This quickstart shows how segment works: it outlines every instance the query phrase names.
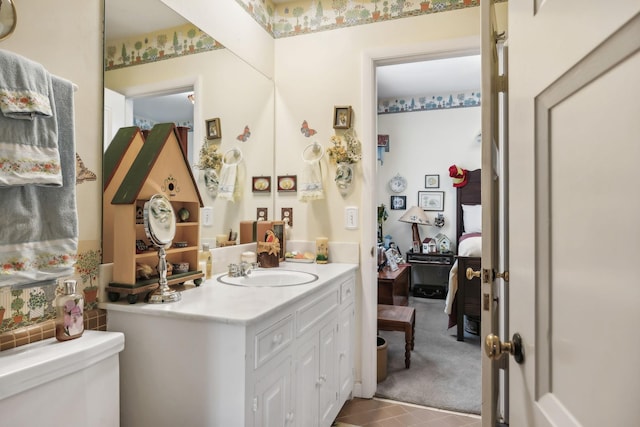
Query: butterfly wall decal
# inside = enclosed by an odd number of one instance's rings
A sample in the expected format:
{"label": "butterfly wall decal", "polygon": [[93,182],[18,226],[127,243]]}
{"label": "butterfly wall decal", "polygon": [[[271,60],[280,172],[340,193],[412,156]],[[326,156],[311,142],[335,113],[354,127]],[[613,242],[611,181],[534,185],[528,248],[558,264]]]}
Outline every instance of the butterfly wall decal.
{"label": "butterfly wall decal", "polygon": [[95,181],[97,178],[96,174],[88,169],[85,165],[83,161],[76,152],[76,184],[80,184],[86,181]]}
{"label": "butterfly wall decal", "polygon": [[246,125],[242,134],[238,135],[236,139],[243,142],[246,142],[247,140],[251,135],[250,129],[248,125]]}
{"label": "butterfly wall decal", "polygon": [[305,135],[305,137],[309,137],[314,135],[318,132],[314,129],[311,129],[308,125],[307,121],[305,119],[302,124],[301,131],[301,133]]}

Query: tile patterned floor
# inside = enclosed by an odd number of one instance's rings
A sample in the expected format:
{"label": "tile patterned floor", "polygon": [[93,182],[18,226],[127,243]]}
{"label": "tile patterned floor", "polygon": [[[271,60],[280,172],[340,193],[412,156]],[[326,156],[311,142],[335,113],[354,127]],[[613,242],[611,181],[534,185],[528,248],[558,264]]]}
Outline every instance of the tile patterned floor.
{"label": "tile patterned floor", "polygon": [[481,421],[480,416],[445,411],[409,404],[380,399],[365,399],[355,398],[344,405],[336,419],[336,427],[407,427],[411,426],[424,427],[481,427]]}

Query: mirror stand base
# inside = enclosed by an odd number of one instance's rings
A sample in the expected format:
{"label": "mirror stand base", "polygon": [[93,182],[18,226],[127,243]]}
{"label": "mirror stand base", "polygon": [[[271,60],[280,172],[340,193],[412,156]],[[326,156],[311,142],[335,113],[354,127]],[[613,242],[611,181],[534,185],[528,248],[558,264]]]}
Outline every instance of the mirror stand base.
{"label": "mirror stand base", "polygon": [[165,303],[176,302],[181,300],[181,293],[177,291],[170,289],[168,285],[166,288],[161,287],[157,289],[152,293],[148,297],[148,303]]}

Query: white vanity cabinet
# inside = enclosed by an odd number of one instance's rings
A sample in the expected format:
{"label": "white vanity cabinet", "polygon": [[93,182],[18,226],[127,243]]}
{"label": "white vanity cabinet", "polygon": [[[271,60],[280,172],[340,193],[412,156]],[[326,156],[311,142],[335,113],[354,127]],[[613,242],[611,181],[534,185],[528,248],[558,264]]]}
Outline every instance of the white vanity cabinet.
{"label": "white vanity cabinet", "polygon": [[329,427],[353,390],[355,265],[306,266],[321,278],[315,284],[282,288],[254,288],[223,285],[210,279],[197,288],[182,292],[182,301],[169,304],[145,304],[103,303],[101,307],[107,309],[107,330],[124,332],[127,345],[120,358],[121,400],[121,427],[134,427],[146,425],[171,425],[243,427]]}
{"label": "white vanity cabinet", "polygon": [[[354,315],[353,294],[355,290],[354,278],[350,275],[305,299],[293,309],[293,318],[289,316],[256,335],[256,361],[260,360],[260,342],[268,341],[259,337],[272,336],[271,343],[282,350],[282,354],[257,369],[255,377],[255,391],[250,403],[254,414],[254,427],[330,426],[344,403],[350,396],[353,386],[353,327]],[[295,323],[293,342],[289,346],[290,326]],[[282,331],[274,334],[268,331]]]}

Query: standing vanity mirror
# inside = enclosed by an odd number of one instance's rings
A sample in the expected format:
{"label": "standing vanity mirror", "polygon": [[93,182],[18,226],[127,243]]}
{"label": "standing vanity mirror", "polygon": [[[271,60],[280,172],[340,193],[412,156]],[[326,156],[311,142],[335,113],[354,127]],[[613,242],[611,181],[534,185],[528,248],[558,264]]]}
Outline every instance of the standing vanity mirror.
{"label": "standing vanity mirror", "polygon": [[168,247],[174,239],[176,230],[176,217],[172,206],[169,200],[162,194],[155,194],[144,205],[144,227],[146,236],[158,250],[158,265],[157,269],[159,276],[159,287],[148,296],[148,303],[165,303],[179,301],[181,298],[181,293],[169,288],[167,280],[167,265],[165,247]]}

